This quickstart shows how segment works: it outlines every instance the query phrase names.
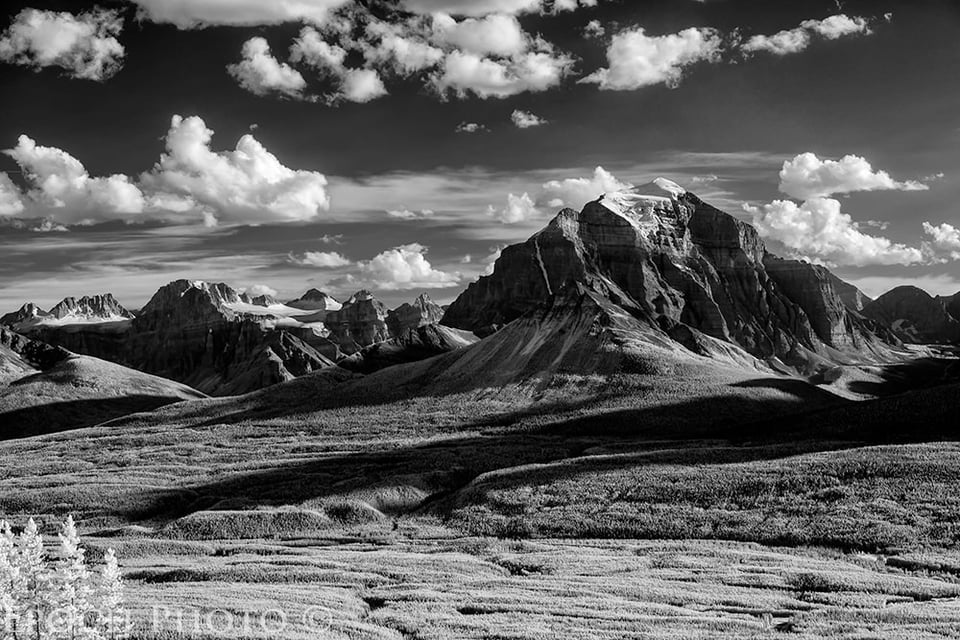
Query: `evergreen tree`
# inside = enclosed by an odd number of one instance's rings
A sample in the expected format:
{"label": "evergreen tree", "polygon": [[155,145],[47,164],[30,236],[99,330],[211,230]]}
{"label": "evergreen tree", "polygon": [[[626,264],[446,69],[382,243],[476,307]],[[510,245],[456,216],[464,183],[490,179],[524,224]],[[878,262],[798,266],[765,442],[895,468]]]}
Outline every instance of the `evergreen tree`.
{"label": "evergreen tree", "polygon": [[104,558],[104,564],[102,568],[100,590],[101,620],[103,627],[103,636],[109,640],[120,640],[125,639],[129,631],[126,617],[126,612],[123,606],[123,589],[122,578],[117,558],[113,549],[107,549]]}
{"label": "evergreen tree", "polygon": [[22,594],[18,608],[20,619],[20,627],[24,632],[20,637],[25,640],[27,628],[32,629],[36,640],[42,640],[45,636],[45,616],[49,608],[50,600],[50,582],[42,536],[34,520],[30,518],[26,526],[19,536],[16,558],[22,584]]}
{"label": "evergreen tree", "polygon": [[58,616],[59,630],[65,640],[89,640],[92,630],[87,627],[85,619],[92,609],[91,598],[93,594],[92,577],[85,560],[85,551],[80,545],[79,537],[72,516],[68,516],[59,535],[60,544],[53,587],[55,606]]}
{"label": "evergreen tree", "polygon": [[7,522],[0,520],[0,620],[3,624],[0,628],[0,639],[16,638],[17,593],[19,586],[19,571],[16,560],[16,540]]}

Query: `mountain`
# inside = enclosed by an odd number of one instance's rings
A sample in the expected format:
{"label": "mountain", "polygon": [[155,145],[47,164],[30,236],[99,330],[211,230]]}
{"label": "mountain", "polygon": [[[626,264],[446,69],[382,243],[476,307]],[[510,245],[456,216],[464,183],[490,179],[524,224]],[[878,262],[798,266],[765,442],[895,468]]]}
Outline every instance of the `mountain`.
{"label": "mountain", "polygon": [[313,328],[291,320],[290,330],[284,329],[283,307],[274,314],[271,307],[256,306],[227,284],[179,280],[160,288],[134,319],[118,324],[91,325],[82,323],[41,324],[30,329],[30,336],[81,353],[94,356],[148,373],[179,381],[213,395],[240,393],[268,386],[334,364],[320,349],[335,353],[337,347],[314,333]]}
{"label": "mountain", "polygon": [[479,278],[448,308],[442,321],[445,325],[488,335],[567,290],[581,287],[630,315],[644,326],[649,340],[681,342],[694,350],[701,335],[734,345],[752,356],[779,366],[782,361],[801,371],[816,370],[828,362],[873,359],[890,348],[873,331],[870,323],[848,309],[828,272],[821,267],[771,256],[755,228],[712,206],[672,182],[661,178],[635,190],[604,195],[578,212],[565,208],[542,230],[525,242],[503,249],[491,275]]}
{"label": "mountain", "polygon": [[152,410],[175,402],[203,398],[204,394],[181,384],[88,356],[79,356],[59,347],[54,347],[0,328],[0,425],[0,439],[86,427],[129,414]]}
{"label": "mountain", "polygon": [[900,286],[886,293],[864,307],[863,315],[885,324],[904,342],[919,344],[941,343],[940,344],[960,342],[960,321],[949,312],[950,304],[941,299],[936,299],[923,290],[913,286]]}
{"label": "mountain", "polygon": [[369,291],[361,290],[348,299],[339,310],[331,310],[326,313],[325,325],[330,332],[330,339],[338,344],[345,354],[349,355],[360,351],[363,347],[386,341],[391,337],[386,323],[388,308]]}
{"label": "mountain", "polygon": [[297,299],[286,303],[288,307],[304,310],[319,311],[334,311],[339,310],[342,306],[336,299],[316,289],[310,289],[304,295]]}
{"label": "mountain", "polygon": [[149,373],[182,382],[214,396],[244,393],[282,382],[328,366],[374,345],[397,339],[380,351],[356,358],[364,363],[355,366],[369,372],[391,363],[410,361],[460,348],[471,341],[461,333],[444,328],[426,328],[441,318],[442,310],[425,295],[391,312],[369,291],[360,291],[342,304],[314,289],[295,302],[306,308],[292,307],[265,296],[251,298],[224,283],[179,280],[161,287],[135,317],[109,295],[90,298],[67,298],[48,314],[30,304],[4,317],[8,323],[27,332],[32,338]]}
{"label": "mountain", "polygon": [[955,319],[960,320],[960,292],[952,296],[942,296],[938,298],[944,305],[948,313]]}
{"label": "mountain", "polygon": [[395,337],[403,336],[410,330],[414,330],[425,326],[440,323],[445,311],[431,299],[427,293],[421,293],[413,303],[406,303],[388,313],[386,320],[391,335]]}
{"label": "mountain", "polygon": [[27,324],[36,324],[40,318],[46,317],[48,313],[31,302],[27,302],[18,311],[14,312],[8,313],[0,317],[0,326],[4,326],[14,328]]}
{"label": "mountain", "polygon": [[71,297],[64,298],[47,313],[33,303],[26,303],[17,311],[0,317],[0,325],[5,325],[16,331],[25,331],[37,326],[51,326],[123,322],[131,319],[135,316],[117,301],[111,293],[82,297],[78,299]]}

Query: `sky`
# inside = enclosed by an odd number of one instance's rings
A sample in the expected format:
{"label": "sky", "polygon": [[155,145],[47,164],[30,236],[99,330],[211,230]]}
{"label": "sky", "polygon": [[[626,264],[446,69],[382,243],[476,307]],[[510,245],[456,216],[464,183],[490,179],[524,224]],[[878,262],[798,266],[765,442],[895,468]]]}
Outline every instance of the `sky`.
{"label": "sky", "polygon": [[64,297],[111,292],[132,309],[143,305],[161,285],[178,278],[226,282],[239,289],[293,299],[314,286],[342,299],[365,287],[393,306],[425,292],[446,303],[491,266],[502,247],[526,240],[565,206],[577,208],[604,192],[641,186],[663,175],[759,229],[772,252],[824,264],[874,297],[902,283],[946,295],[960,291],[960,27],[960,4],[953,0],[699,0],[172,0],[6,1],[0,32],[0,313],[30,300],[48,308]]}

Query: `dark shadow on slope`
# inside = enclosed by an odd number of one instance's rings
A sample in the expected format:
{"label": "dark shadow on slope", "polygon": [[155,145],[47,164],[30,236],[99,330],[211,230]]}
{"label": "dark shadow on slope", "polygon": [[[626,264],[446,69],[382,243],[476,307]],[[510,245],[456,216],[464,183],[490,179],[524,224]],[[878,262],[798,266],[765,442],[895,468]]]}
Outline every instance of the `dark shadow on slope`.
{"label": "dark shadow on slope", "polygon": [[164,406],[183,401],[183,398],[166,398],[148,395],[132,395],[115,398],[93,399],[56,402],[0,412],[0,441],[29,437],[91,427],[107,421],[137,413],[152,411]]}
{"label": "dark shadow on slope", "polygon": [[[310,462],[237,475],[208,484],[158,492],[153,501],[128,517],[169,519],[225,504],[249,507],[289,505],[312,500],[341,497],[352,493],[390,513],[391,507],[377,504],[378,494],[399,486],[413,487],[431,496],[427,503],[443,514],[446,500],[482,474],[511,469],[506,485],[524,482],[528,476],[519,467],[568,461],[572,463],[535,468],[540,483],[584,472],[636,468],[652,464],[688,466],[736,464],[780,459],[805,453],[840,450],[871,445],[950,440],[960,436],[955,417],[960,401],[960,389],[938,388],[885,400],[845,404],[837,408],[790,417],[787,413],[796,411],[796,401],[718,398],[682,403],[673,407],[629,409],[563,419],[543,424],[518,424],[508,428],[491,428],[487,434],[449,439],[417,446],[322,456]],[[410,512],[424,506],[416,502],[395,507],[394,513]],[[744,421],[744,415],[767,417]]]}
{"label": "dark shadow on slope", "polygon": [[[359,492],[372,495],[396,485],[412,486],[439,499],[465,486],[480,474],[524,465],[549,463],[580,457],[595,449],[610,449],[625,455],[619,459],[602,464],[614,466],[641,464],[721,464],[765,460],[814,451],[830,450],[863,444],[822,440],[798,441],[780,438],[778,433],[756,422],[764,417],[794,413],[798,410],[798,401],[723,397],[685,402],[666,407],[619,410],[573,417],[563,413],[553,419],[538,414],[539,421],[515,421],[508,427],[486,425],[487,433],[449,439],[410,447],[323,456],[307,463],[238,475],[209,484],[184,488],[176,504],[170,502],[170,491],[164,491],[151,506],[130,517],[170,519],[220,504],[255,506],[287,505]],[[754,446],[741,446],[746,442],[755,442]]]}
{"label": "dark shadow on slope", "polygon": [[880,396],[890,396],[913,390],[960,382],[960,360],[944,358],[920,358],[915,360],[891,364],[882,367],[879,372],[882,382],[854,381],[849,384],[850,390],[859,393]]}

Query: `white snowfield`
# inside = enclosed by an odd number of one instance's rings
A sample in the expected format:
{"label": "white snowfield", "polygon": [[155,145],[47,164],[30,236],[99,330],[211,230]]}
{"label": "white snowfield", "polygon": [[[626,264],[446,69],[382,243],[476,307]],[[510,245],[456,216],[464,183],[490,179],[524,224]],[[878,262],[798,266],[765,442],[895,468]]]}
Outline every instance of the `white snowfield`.
{"label": "white snowfield", "polygon": [[684,188],[665,178],[658,178],[651,182],[628,190],[605,193],[598,202],[612,212],[622,216],[643,228],[652,228],[659,225],[659,216],[663,214],[672,214],[676,211],[677,199],[688,192]]}

